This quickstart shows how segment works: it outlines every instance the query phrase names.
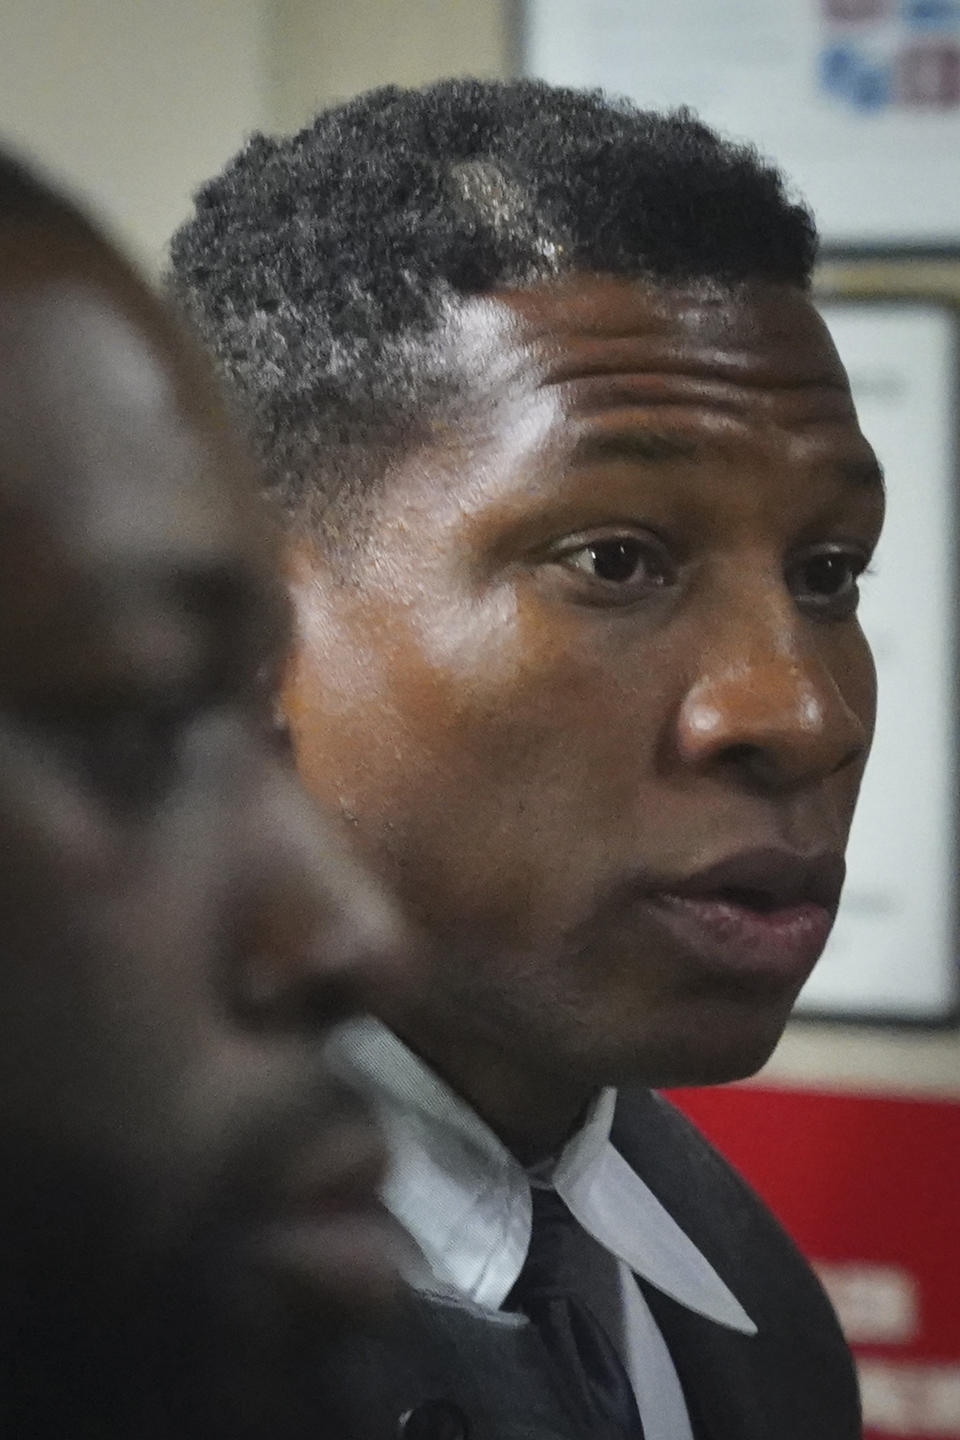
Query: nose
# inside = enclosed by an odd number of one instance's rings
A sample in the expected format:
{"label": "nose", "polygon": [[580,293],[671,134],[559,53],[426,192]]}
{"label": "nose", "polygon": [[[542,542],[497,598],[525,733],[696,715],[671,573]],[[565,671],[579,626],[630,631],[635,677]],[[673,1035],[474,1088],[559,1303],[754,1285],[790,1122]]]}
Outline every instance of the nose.
{"label": "nose", "polygon": [[243,895],[233,997],[248,1021],[326,1028],[385,999],[403,998],[415,975],[417,949],[412,932],[383,888],[352,854],[334,822],[321,814],[279,762],[264,781],[252,811],[252,843],[244,847],[240,885]]}
{"label": "nose", "polygon": [[774,793],[803,789],[855,763],[865,755],[869,742],[869,718],[858,715],[845,698],[836,675],[813,644],[803,642],[801,617],[769,611],[769,601],[758,600],[750,609],[732,617],[722,637],[714,629],[695,678],[684,695],[677,714],[676,745],[682,765],[697,769],[725,772],[742,785],[759,792]]}

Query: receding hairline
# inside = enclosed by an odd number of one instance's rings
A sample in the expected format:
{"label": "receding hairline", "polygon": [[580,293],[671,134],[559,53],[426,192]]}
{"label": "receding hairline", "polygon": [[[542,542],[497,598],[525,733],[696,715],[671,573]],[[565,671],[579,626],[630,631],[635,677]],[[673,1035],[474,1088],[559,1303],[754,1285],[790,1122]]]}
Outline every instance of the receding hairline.
{"label": "receding hairline", "polygon": [[441,417],[450,400],[450,378],[436,366],[437,322],[445,306],[556,278],[593,272],[669,286],[702,277],[726,286],[753,277],[808,288],[817,235],[809,212],[790,195],[779,173],[750,147],[723,140],[688,112],[642,111],[626,102],[533,81],[493,82],[457,80],[406,91],[388,86],[322,112],[296,136],[256,137],[198,194],[195,212],[172,240],[172,288],[219,364],[265,467],[266,484],[286,510],[344,514],[360,490],[383,474],[382,457],[419,437],[418,411]]}
{"label": "receding hairline", "polygon": [[[808,290],[788,282],[673,281],[644,272],[630,275],[582,270],[522,287],[513,286],[457,298],[428,340],[442,339],[447,348],[449,377],[456,377],[453,406],[445,412],[440,405],[426,409],[403,435],[382,439],[367,447],[358,436],[338,450],[334,465],[353,459],[368,478],[360,497],[339,509],[335,504],[319,518],[306,505],[281,516],[291,544],[319,554],[329,561],[345,560],[348,574],[351,557],[362,556],[383,495],[395,485],[404,486],[418,457],[444,471],[495,437],[497,420],[503,404],[532,402],[534,394],[550,391],[559,383],[553,368],[552,336],[581,333],[575,324],[558,329],[543,323],[544,312],[557,318],[556,299],[581,293],[587,300],[599,285],[634,288],[653,299],[711,299],[722,305],[764,304],[787,296],[820,315]],[[581,461],[616,458],[649,463],[694,456],[700,447],[689,435],[658,430],[642,434],[632,431],[610,435],[587,431],[575,444],[571,453]],[[841,466],[843,480],[861,488],[882,487],[882,473],[875,461]],[[643,334],[634,326],[597,324],[592,337],[629,340]],[[527,325],[524,302],[531,297],[549,300],[549,307],[534,307],[538,320]],[[463,365],[463,343],[469,344],[470,363]],[[590,337],[590,318],[584,308],[585,334]],[[678,316],[670,328],[683,324]]]}

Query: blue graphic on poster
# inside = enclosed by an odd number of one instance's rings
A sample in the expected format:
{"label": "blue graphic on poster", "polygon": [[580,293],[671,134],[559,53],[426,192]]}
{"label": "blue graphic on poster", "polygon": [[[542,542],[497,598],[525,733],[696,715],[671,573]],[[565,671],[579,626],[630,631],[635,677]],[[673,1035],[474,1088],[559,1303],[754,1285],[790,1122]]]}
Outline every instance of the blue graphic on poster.
{"label": "blue graphic on poster", "polygon": [[818,62],[818,86],[822,95],[852,111],[866,113],[890,110],[938,111],[960,109],[960,0],[820,0],[822,37]]}

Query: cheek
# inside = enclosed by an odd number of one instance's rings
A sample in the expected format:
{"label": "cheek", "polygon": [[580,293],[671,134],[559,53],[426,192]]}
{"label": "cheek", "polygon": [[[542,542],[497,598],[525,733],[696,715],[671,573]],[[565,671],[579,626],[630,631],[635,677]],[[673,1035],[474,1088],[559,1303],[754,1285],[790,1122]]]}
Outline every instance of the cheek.
{"label": "cheek", "polygon": [[655,753],[667,686],[657,683],[662,664],[635,655],[636,648],[597,639],[596,627],[520,612],[505,622],[501,614],[485,629],[460,627],[457,643],[440,650],[409,631],[385,644],[373,635],[357,636],[347,653],[320,665],[301,655],[300,701],[290,708],[302,774],[316,797],[340,807],[371,858],[412,906],[492,921],[507,928],[525,923],[537,930],[579,919],[584,897],[592,895],[631,845],[655,771]]}
{"label": "cheek", "polygon": [[609,806],[627,783],[635,786],[645,765],[651,765],[665,689],[631,655],[618,655],[586,634],[582,624],[564,626],[520,613],[458,635],[456,644],[430,645],[420,633],[391,634],[388,645],[378,636],[359,636],[349,648],[349,659],[300,652],[294,693],[287,707],[302,767],[316,792],[329,794],[334,784],[345,801],[348,790],[366,791],[368,800],[384,790],[420,788],[427,794],[464,792],[476,807],[490,790],[547,794],[553,807],[563,789],[571,791],[579,807],[590,794]]}

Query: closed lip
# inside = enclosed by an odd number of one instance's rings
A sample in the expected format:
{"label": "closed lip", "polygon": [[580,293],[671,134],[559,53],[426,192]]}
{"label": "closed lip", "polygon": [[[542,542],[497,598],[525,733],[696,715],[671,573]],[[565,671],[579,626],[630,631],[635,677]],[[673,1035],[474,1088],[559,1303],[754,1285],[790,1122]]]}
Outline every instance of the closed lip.
{"label": "closed lip", "polygon": [[797,990],[808,976],[826,945],[839,902],[844,875],[844,859],[834,851],[805,854],[775,848],[743,851],[688,875],[645,885],[642,899],[684,953],[700,967],[753,986],[774,987],[778,993]]}
{"label": "closed lip", "polygon": [[760,912],[771,912],[798,906],[813,905],[836,914],[845,876],[845,863],[842,855],[832,851],[803,854],[781,848],[763,848],[743,851],[681,878],[660,878],[643,886],[652,898],[657,896],[722,901]]}

